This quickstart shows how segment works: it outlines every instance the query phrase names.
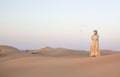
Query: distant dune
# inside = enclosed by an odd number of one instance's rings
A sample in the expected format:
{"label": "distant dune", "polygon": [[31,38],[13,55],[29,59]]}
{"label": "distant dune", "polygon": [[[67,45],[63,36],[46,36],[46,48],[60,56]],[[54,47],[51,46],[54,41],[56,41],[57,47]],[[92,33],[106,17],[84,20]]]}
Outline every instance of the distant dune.
{"label": "distant dune", "polygon": [[[0,46],[0,57],[10,56],[14,57],[15,56],[23,56],[24,54],[24,56],[28,55],[41,56],[56,57],[71,57],[69,56],[74,57],[89,57],[89,52],[88,51],[80,50],[75,50],[63,48],[55,48],[47,47],[36,50],[25,50],[25,51],[17,49],[17,48],[11,46],[1,45]],[[109,50],[101,50],[101,54],[102,56],[116,54],[120,54],[120,52]]]}
{"label": "distant dune", "polygon": [[9,59],[13,58],[26,56],[31,55],[33,54],[29,54],[24,52],[23,51],[11,46],[4,45],[0,45],[0,58],[3,59]]}
{"label": "distant dune", "polygon": [[0,57],[0,77],[120,77],[120,56],[119,52],[116,52],[108,50],[102,50],[101,52],[102,56],[98,57],[89,57],[89,52],[78,50],[74,50],[62,48],[56,48],[46,47],[41,49],[28,51],[26,52],[20,50],[16,48],[10,46],[6,46],[0,45],[1,54],[5,53],[5,56]]}
{"label": "distant dune", "polygon": [[16,48],[11,46],[4,45],[0,45],[0,50],[4,51],[5,52],[9,52],[7,51],[11,52],[15,52],[20,50]]}
{"label": "distant dune", "polygon": [[[30,53],[44,56],[51,56],[55,57],[68,56],[81,57],[89,57],[89,52],[87,51],[79,50],[75,50],[63,48],[56,48],[46,47],[44,48],[32,51],[30,51]],[[119,54],[120,52],[109,50],[101,50],[101,54],[102,56],[115,54]]]}
{"label": "distant dune", "polygon": [[31,51],[31,53],[44,56],[52,56],[56,57],[67,56],[82,57],[88,57],[88,52],[78,50],[74,50],[62,48],[54,48],[47,47],[37,50]]}
{"label": "distant dune", "polygon": [[14,47],[4,45],[0,45],[0,53],[3,57],[4,54],[4,56],[9,55],[11,55],[15,53],[18,53],[20,50]]}
{"label": "distant dune", "polygon": [[119,54],[120,54],[120,51],[116,51],[108,50],[101,50],[101,53],[103,56],[106,55]]}

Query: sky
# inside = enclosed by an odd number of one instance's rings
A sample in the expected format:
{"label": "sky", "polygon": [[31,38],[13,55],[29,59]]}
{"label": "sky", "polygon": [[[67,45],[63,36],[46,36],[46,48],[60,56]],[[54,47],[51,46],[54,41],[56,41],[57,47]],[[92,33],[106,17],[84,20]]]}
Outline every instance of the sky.
{"label": "sky", "polygon": [[8,45],[16,47],[20,49],[37,49],[48,46],[56,48],[65,48],[81,50],[90,50],[91,38],[94,29],[97,29],[99,33],[100,39],[100,49],[115,50],[119,51],[120,49],[120,0],[0,0],[0,44],[3,45]]}

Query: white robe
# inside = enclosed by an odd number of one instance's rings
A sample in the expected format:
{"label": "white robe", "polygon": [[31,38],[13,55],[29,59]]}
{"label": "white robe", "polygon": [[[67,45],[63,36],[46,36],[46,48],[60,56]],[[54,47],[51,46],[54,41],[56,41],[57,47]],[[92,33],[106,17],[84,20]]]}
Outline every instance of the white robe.
{"label": "white robe", "polygon": [[93,35],[92,37],[92,41],[90,51],[90,56],[100,56],[99,45],[99,35]]}

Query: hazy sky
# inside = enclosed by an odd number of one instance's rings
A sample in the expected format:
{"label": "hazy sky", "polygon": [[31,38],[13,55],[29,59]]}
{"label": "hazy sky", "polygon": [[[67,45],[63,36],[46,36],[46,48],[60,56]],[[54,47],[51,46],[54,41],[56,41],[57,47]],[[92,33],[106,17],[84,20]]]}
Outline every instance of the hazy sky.
{"label": "hazy sky", "polygon": [[0,44],[2,44],[14,46],[20,49],[38,49],[42,47],[48,46],[55,47],[61,47],[73,49],[88,50],[89,50],[92,32],[92,30],[96,29],[99,31],[100,39],[100,49],[120,50],[120,0],[0,0]]}

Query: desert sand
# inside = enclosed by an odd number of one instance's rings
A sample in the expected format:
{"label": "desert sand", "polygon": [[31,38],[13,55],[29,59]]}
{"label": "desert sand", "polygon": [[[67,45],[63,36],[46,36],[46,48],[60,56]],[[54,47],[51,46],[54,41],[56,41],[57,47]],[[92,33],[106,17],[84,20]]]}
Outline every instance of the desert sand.
{"label": "desert sand", "polygon": [[1,48],[0,57],[0,77],[120,77],[120,53],[108,50],[103,50],[101,51],[102,56],[96,57],[89,57],[89,56],[88,52],[79,50],[74,50],[62,48],[54,48],[46,47],[41,49],[28,51],[29,52],[25,52],[13,47],[0,45],[0,50]]}

